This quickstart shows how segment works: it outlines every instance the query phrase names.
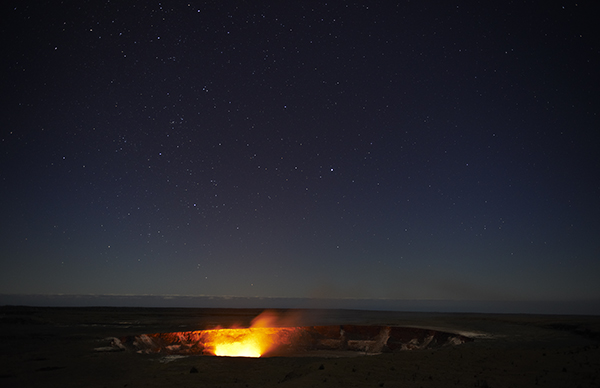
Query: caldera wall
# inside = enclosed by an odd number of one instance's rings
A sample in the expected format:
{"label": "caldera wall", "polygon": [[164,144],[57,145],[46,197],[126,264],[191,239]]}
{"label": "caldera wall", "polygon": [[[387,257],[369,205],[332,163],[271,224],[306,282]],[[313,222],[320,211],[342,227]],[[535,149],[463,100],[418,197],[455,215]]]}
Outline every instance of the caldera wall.
{"label": "caldera wall", "polygon": [[[428,329],[407,327],[346,325],[330,325],[328,326],[310,326],[271,328],[227,329],[223,330],[248,330],[259,331],[271,341],[271,345],[262,356],[295,356],[308,353],[312,354],[319,353],[338,352],[372,354],[410,350],[427,349],[449,346],[460,345],[473,339],[458,334]],[[141,353],[151,353],[196,355],[213,355],[209,340],[215,335],[215,330],[144,334],[122,338],[112,345],[123,349],[135,351]]]}

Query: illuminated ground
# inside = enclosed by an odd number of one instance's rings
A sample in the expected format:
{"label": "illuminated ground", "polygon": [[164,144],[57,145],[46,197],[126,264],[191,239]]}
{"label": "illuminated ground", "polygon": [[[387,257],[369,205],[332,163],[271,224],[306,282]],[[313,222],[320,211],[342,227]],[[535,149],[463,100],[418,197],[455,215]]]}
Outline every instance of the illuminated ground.
{"label": "illuminated ground", "polygon": [[181,387],[304,387],[312,386],[333,387],[498,387],[567,386],[600,387],[600,317],[460,314],[437,314],[322,310],[281,312],[283,319],[298,325],[381,325],[424,328],[460,334],[475,339],[461,345],[431,349],[394,352],[377,355],[339,358],[314,356],[304,357],[237,358],[205,356],[169,357],[164,354],[139,354],[133,351],[97,351],[110,344],[109,337],[125,337],[148,333],[202,330],[218,326],[247,326],[262,310],[216,309],[140,309],[112,308],[66,309],[2,307],[0,311],[1,344],[0,353],[0,385],[4,387],[140,387],[176,386]]}

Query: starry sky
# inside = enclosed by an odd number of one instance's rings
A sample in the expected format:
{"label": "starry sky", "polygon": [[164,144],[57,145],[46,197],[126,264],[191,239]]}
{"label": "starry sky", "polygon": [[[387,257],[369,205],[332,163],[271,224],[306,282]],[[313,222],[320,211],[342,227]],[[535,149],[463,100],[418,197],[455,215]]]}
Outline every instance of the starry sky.
{"label": "starry sky", "polygon": [[599,107],[600,29],[593,17],[593,2],[509,1],[285,2],[34,1],[3,6],[1,28],[3,37],[0,133],[0,294],[84,294],[448,300],[563,301],[600,299],[600,199]]}

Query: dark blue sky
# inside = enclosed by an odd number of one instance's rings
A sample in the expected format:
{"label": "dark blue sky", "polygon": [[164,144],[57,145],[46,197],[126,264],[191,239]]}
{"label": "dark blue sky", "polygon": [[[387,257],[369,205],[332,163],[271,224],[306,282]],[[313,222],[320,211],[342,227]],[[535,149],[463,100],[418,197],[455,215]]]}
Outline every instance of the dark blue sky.
{"label": "dark blue sky", "polygon": [[3,24],[0,202],[0,294],[124,294],[417,299],[483,300],[584,300],[600,298],[600,165],[598,116],[600,52],[591,2],[359,2],[70,2],[32,2],[3,8]]}

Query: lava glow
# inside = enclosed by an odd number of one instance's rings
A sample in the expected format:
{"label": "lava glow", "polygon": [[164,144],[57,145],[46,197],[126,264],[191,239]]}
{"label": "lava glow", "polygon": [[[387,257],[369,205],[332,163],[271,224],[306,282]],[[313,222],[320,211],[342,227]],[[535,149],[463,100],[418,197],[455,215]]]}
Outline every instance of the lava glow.
{"label": "lava glow", "polygon": [[243,357],[259,357],[272,348],[277,342],[277,338],[282,329],[272,328],[248,328],[246,329],[224,329],[208,330],[204,332],[206,340],[204,344],[205,348],[218,356]]}
{"label": "lava glow", "polygon": [[254,319],[250,328],[216,329],[203,331],[204,343],[205,349],[217,356],[244,357],[259,357],[269,351],[281,345],[289,342],[291,337],[296,330],[295,328],[283,328],[271,327],[277,325],[277,316],[273,313],[269,311],[265,311]]}

